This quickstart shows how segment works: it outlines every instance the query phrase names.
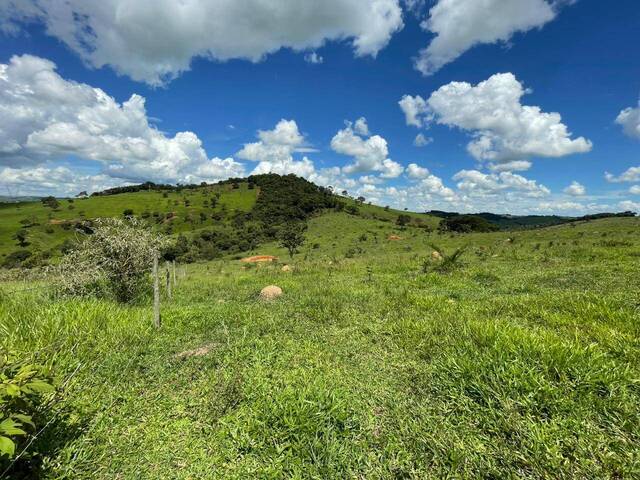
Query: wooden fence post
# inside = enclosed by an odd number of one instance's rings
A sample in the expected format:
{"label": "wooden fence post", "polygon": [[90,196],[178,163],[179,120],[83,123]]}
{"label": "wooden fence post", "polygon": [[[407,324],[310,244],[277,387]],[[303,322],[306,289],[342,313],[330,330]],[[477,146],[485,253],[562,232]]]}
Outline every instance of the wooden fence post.
{"label": "wooden fence post", "polygon": [[172,298],[171,280],[170,273],[169,265],[167,263],[166,270],[166,284],[167,298],[170,299]]}
{"label": "wooden fence post", "polygon": [[154,324],[156,328],[160,328],[161,324],[160,309],[160,292],[159,285],[158,262],[158,257],[157,253],[154,253],[153,266],[153,292],[154,296],[153,303],[153,314]]}
{"label": "wooden fence post", "polygon": [[176,265],[175,258],[172,262],[173,283],[174,288],[175,288],[177,284],[176,273]]}

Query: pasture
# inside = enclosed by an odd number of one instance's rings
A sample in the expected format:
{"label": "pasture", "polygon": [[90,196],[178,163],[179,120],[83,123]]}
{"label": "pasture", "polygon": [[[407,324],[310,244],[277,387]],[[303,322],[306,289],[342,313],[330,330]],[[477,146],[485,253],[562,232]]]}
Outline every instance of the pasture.
{"label": "pasture", "polygon": [[[148,297],[128,306],[97,299],[62,299],[52,296],[47,282],[10,280],[0,283],[0,338],[19,352],[51,365],[63,386],[47,418],[50,422],[34,444],[46,453],[9,472],[12,479],[36,472],[42,478],[94,479],[193,478],[635,478],[640,474],[640,219],[614,218],[528,231],[443,235],[410,226],[403,230],[388,222],[334,212],[310,218],[305,244],[292,261],[275,242],[245,253],[278,256],[281,262],[246,266],[235,255],[208,262],[180,265],[172,299],[162,298],[162,328],[153,329]],[[460,265],[447,274],[435,272],[429,260],[433,242],[447,252],[466,245]],[[273,284],[283,288],[284,295],[268,303],[257,299],[261,288]]]}

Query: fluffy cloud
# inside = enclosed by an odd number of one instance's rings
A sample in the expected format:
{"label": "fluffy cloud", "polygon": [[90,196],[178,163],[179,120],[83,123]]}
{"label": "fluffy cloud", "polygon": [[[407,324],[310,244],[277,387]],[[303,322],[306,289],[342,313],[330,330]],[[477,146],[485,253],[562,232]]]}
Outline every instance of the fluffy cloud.
{"label": "fluffy cloud", "polygon": [[618,208],[625,211],[629,211],[640,212],[640,202],[634,202],[629,200],[625,200],[618,203]]}
{"label": "fluffy cloud", "polygon": [[[388,148],[386,140],[382,137],[378,135],[369,136],[368,138],[361,132],[365,131],[361,127],[358,133],[349,122],[345,128],[337,132],[331,141],[331,148],[336,152],[345,155],[353,157],[355,162],[342,168],[344,173],[349,174],[374,171],[379,172],[381,177],[386,178],[394,178],[402,174],[404,168],[398,163],[388,158]],[[362,118],[363,123],[366,127],[366,121]],[[368,127],[366,131],[368,134]]]}
{"label": "fluffy cloud", "polygon": [[415,137],[413,144],[417,147],[423,147],[428,145],[433,142],[433,139],[431,138],[426,137],[424,134],[420,133]]}
{"label": "fluffy cloud", "polygon": [[631,167],[621,174],[617,176],[612,174],[608,172],[605,172],[605,178],[608,182],[612,183],[633,182],[640,182],[640,166],[635,167]]}
{"label": "fluffy cloud", "polygon": [[567,201],[561,202],[555,201],[553,202],[541,202],[536,206],[534,206],[531,210],[535,212],[550,213],[559,213],[578,212],[582,212],[593,209],[588,206],[575,202]]}
{"label": "fluffy cloud", "polygon": [[320,64],[324,62],[324,58],[315,52],[307,53],[304,57],[305,61],[312,64]]}
{"label": "fluffy cloud", "polygon": [[316,173],[314,163],[306,157],[299,161],[294,160],[293,153],[298,152],[305,152],[310,150],[305,144],[304,136],[299,131],[297,124],[294,120],[281,119],[272,130],[258,130],[259,141],[247,144],[235,155],[239,158],[260,163],[253,170],[252,174],[277,173],[282,175],[291,173],[308,178]]}
{"label": "fluffy cloud", "polygon": [[495,163],[489,163],[488,166],[489,169],[494,172],[512,171],[525,171],[530,169],[532,165],[531,161],[523,160],[515,160],[507,162],[494,164]]}
{"label": "fluffy cloud", "polygon": [[83,190],[90,191],[96,191],[118,186],[123,184],[122,180],[112,178],[104,174],[90,175],[79,174],[64,166],[50,167],[40,166],[35,168],[21,169],[7,167],[0,169],[0,185],[12,195],[33,195],[44,196],[54,194],[58,196],[72,196]]}
{"label": "fluffy cloud", "polygon": [[424,116],[428,114],[428,107],[426,101],[420,96],[404,95],[398,103],[405,116],[406,125],[414,126],[420,128],[425,124],[425,120]]}
{"label": "fluffy cloud", "polygon": [[522,160],[532,156],[549,157],[559,157],[571,154],[589,152],[592,147],[591,142],[582,137],[572,139],[571,134],[562,122],[560,113],[546,113],[541,111],[540,107],[521,105],[521,98],[527,92],[512,73],[494,75],[475,86],[465,82],[453,82],[443,86],[433,93],[427,101],[428,111],[437,123],[471,132],[473,139],[467,146],[469,153],[478,160],[499,164]]}
{"label": "fluffy cloud", "polygon": [[640,185],[634,185],[630,187],[629,192],[632,194],[636,195],[640,195]]}
{"label": "fluffy cloud", "polygon": [[420,51],[414,66],[425,75],[430,75],[457,58],[476,44],[489,44],[499,42],[506,42],[517,32],[525,32],[534,28],[540,28],[557,16],[557,5],[570,2],[559,0],[547,1],[543,0],[440,0],[430,9],[429,18],[422,22],[421,28],[436,35],[428,47]]}
{"label": "fluffy cloud", "polygon": [[353,127],[355,132],[359,135],[364,136],[369,136],[370,134],[369,128],[366,119],[367,118],[361,117],[360,118],[356,120]]}
{"label": "fluffy cloud", "polygon": [[586,189],[583,185],[576,181],[574,181],[562,191],[567,194],[573,196],[582,196],[586,194]]}
{"label": "fluffy cloud", "polygon": [[159,85],[189,69],[192,58],[199,57],[221,60],[240,59],[259,61],[266,55],[285,47],[300,51],[318,48],[328,41],[350,40],[357,56],[376,55],[403,26],[402,13],[398,0],[218,0],[214,1],[196,0],[177,2],[170,0],[103,0],[99,2],[80,0],[53,1],[49,0],[24,0],[17,2],[0,2],[0,28],[15,33],[21,24],[31,21],[44,23],[48,34],[62,41],[88,64],[98,68],[109,64],[116,72],[153,85]]}
{"label": "fluffy cloud", "polygon": [[12,57],[8,64],[0,64],[0,161],[0,165],[25,168],[62,158],[69,155],[99,162],[107,175],[129,181],[152,180],[162,182],[213,181],[244,174],[243,166],[231,159],[208,158],[200,139],[192,132],[179,132],[172,137],[167,136],[148,123],[143,96],[133,95],[121,105],[102,90],[91,86],[66,80],[56,73],[54,63],[38,57],[25,55]]}
{"label": "fluffy cloud", "polygon": [[476,170],[462,170],[455,174],[453,179],[458,181],[457,187],[461,191],[468,195],[481,197],[494,196],[506,192],[510,192],[514,193],[513,198],[524,196],[524,197],[537,198],[546,196],[551,193],[547,187],[540,185],[534,180],[530,180],[520,175],[509,172],[502,172],[498,174],[486,174]]}
{"label": "fluffy cloud", "polygon": [[636,108],[632,108],[630,107],[625,109],[620,112],[616,119],[616,123],[622,126],[625,134],[633,138],[640,139],[640,105]]}
{"label": "fluffy cloud", "polygon": [[407,166],[406,170],[407,176],[411,179],[423,179],[429,176],[429,170],[414,163],[412,163]]}

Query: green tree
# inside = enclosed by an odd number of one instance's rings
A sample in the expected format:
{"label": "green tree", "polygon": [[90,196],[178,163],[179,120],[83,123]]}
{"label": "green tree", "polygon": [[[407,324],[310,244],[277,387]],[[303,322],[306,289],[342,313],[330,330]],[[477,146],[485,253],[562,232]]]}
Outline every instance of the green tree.
{"label": "green tree", "polygon": [[293,258],[294,254],[298,252],[298,248],[304,244],[305,240],[304,233],[306,229],[306,225],[299,223],[289,223],[284,225],[279,234],[280,244],[282,247],[287,249],[291,258]]}
{"label": "green tree", "polygon": [[28,233],[26,230],[22,229],[18,231],[17,231],[13,237],[13,239],[17,240],[19,246],[21,247],[25,247],[29,245],[27,241],[27,237]]}
{"label": "green tree", "polygon": [[49,207],[53,209],[55,209],[59,208],[59,203],[56,198],[52,196],[47,196],[49,197],[42,198],[41,201],[44,205]]}
{"label": "green tree", "polygon": [[411,221],[411,217],[408,215],[404,214],[400,214],[396,220],[396,224],[402,228],[405,228]]}

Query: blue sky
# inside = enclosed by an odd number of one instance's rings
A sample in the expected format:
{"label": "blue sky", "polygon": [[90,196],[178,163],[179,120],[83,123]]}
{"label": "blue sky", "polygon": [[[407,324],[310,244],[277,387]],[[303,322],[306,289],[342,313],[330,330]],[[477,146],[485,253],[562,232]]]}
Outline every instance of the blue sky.
{"label": "blue sky", "polygon": [[[606,210],[640,210],[640,57],[636,52],[640,29],[640,6],[632,0],[614,2],[530,0],[329,0],[325,2],[277,0],[155,2],[153,9],[143,1],[106,0],[100,4],[73,0],[63,5],[37,0],[2,4],[0,14],[0,194],[26,195],[65,194],[148,180],[172,183],[211,181],[262,172],[295,173],[379,203],[415,210],[437,209],[510,213],[582,214]],[[418,134],[426,145],[415,146]]]}

